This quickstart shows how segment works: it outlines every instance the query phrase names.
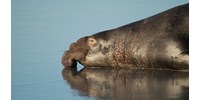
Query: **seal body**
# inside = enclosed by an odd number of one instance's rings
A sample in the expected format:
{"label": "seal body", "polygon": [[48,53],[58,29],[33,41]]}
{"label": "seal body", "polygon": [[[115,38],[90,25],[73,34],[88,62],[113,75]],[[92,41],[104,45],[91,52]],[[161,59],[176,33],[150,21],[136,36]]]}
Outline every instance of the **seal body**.
{"label": "seal body", "polygon": [[139,21],[135,22],[129,24],[118,28],[97,33],[93,35],[84,37],[80,39],[76,42],[71,44],[68,51],[65,52],[62,58],[62,64],[66,67],[72,67],[76,66],[76,61],[77,61],[85,66],[102,67],[109,67],[107,66],[116,67],[126,67],[133,68],[131,67],[146,68],[158,68],[183,69],[189,69],[189,4],[185,4],[168,10],[158,14]]}

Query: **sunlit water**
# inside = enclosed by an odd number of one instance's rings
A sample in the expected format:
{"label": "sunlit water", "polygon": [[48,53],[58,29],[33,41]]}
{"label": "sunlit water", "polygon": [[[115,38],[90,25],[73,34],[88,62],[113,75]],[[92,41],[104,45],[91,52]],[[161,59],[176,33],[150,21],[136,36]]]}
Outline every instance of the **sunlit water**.
{"label": "sunlit water", "polygon": [[[91,0],[78,2],[75,0],[71,1],[65,0],[12,0],[12,77],[12,100],[86,100],[90,99],[95,100],[114,100],[147,99],[152,98],[152,100],[170,100],[168,99],[177,100],[187,100],[189,94],[188,77],[188,72],[164,71],[128,70],[106,69],[92,69],[82,70],[79,72],[75,70],[67,69],[63,70],[63,66],[61,64],[61,58],[63,53],[72,42],[81,37],[105,30],[118,27],[125,24],[150,16],[180,4],[183,4],[189,2],[186,0],[178,1],[165,1],[155,0],[145,4],[146,1],[140,0],[136,1],[132,0],[128,0],[125,2],[116,2],[104,0],[98,1]],[[82,69],[84,67],[79,64],[78,70]]]}

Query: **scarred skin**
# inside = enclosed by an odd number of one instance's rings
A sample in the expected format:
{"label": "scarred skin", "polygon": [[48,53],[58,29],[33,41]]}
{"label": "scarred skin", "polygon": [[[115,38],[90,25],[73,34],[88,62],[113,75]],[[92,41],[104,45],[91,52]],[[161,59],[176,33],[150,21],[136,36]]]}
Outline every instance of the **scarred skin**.
{"label": "scarred skin", "polygon": [[189,70],[189,4],[185,4],[168,10],[148,18],[135,22],[129,24],[118,28],[97,33],[93,35],[84,37],[75,42],[70,45],[69,50],[65,51],[62,58],[62,63],[64,67],[76,67],[77,61],[87,67],[112,67],[143,68],[164,68],[180,70]]}

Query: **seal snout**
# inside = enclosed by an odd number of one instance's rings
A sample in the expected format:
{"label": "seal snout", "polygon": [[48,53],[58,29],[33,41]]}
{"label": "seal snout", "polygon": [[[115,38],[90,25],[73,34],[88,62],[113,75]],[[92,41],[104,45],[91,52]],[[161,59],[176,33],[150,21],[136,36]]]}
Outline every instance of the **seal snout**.
{"label": "seal snout", "polygon": [[83,62],[85,57],[86,57],[87,54],[89,49],[88,50],[87,39],[89,38],[85,37],[82,37],[84,38],[81,38],[75,42],[73,43],[69,46],[69,50],[65,51],[62,58],[62,63],[64,67],[76,67],[77,65],[77,61],[81,63]]}
{"label": "seal snout", "polygon": [[77,64],[76,60],[72,58],[71,53],[70,51],[65,51],[62,57],[62,65],[65,67],[76,67],[77,65]]}

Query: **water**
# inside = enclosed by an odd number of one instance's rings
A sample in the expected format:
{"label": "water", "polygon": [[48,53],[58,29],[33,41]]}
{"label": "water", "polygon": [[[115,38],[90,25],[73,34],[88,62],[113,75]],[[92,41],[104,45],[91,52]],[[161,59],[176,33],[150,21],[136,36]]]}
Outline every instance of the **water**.
{"label": "water", "polygon": [[[142,71],[132,71],[136,73],[129,72],[128,74],[120,71],[111,70],[110,79],[107,83],[107,81],[105,73],[110,70],[104,71],[97,71],[91,72],[91,70],[83,70],[82,74],[77,71],[75,76],[71,76],[64,70],[61,64],[61,58],[63,53],[72,42],[81,37],[105,30],[118,27],[125,24],[150,16],[175,6],[189,2],[187,0],[177,1],[165,1],[155,0],[147,3],[143,0],[135,0],[137,1],[128,0],[123,2],[115,2],[103,0],[99,1],[90,0],[86,1],[72,0],[74,1],[66,0],[12,0],[12,21],[11,25],[12,29],[12,84],[12,100],[68,100],[109,99],[113,100],[118,99],[127,99],[131,98],[136,99],[142,97],[146,98],[151,97],[157,97],[158,93],[161,93],[158,99],[162,97],[165,98],[179,99],[188,96],[188,73],[165,71],[163,75],[160,71],[155,73],[150,71],[143,71],[147,74],[136,74]],[[121,77],[115,76],[118,72],[122,73]],[[79,71],[84,66],[78,65]],[[80,76],[82,78],[79,83]],[[73,85],[71,81],[75,81]],[[66,71],[70,73],[70,70]],[[81,75],[85,73],[85,76]],[[70,80],[71,78],[76,80]],[[155,77],[150,77],[151,75]],[[171,73],[173,74],[166,74]]]}
{"label": "water", "polygon": [[70,84],[71,88],[75,90],[78,90],[78,94],[82,96],[86,96],[100,100],[188,100],[189,98],[189,85],[188,80],[189,76],[188,72],[173,71],[169,70],[141,69],[125,69],[97,68],[86,68],[79,71],[75,69],[63,69],[62,73],[63,77],[67,82],[67,84]]}

